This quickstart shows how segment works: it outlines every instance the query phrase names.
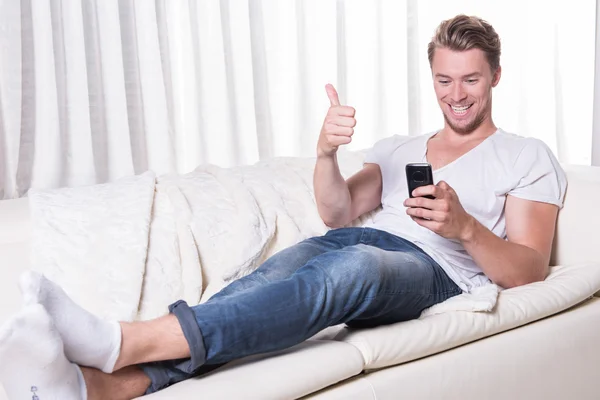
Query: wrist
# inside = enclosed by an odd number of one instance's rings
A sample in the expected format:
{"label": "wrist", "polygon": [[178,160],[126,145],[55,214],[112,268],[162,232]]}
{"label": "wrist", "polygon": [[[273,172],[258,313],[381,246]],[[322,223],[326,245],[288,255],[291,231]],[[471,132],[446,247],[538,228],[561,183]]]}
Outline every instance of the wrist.
{"label": "wrist", "polygon": [[477,229],[478,227],[478,223],[476,219],[470,215],[468,215],[467,221],[464,225],[459,239],[463,244],[473,242],[476,236]]}
{"label": "wrist", "polygon": [[336,160],[336,153],[335,151],[328,153],[324,151],[319,148],[317,148],[317,160]]}

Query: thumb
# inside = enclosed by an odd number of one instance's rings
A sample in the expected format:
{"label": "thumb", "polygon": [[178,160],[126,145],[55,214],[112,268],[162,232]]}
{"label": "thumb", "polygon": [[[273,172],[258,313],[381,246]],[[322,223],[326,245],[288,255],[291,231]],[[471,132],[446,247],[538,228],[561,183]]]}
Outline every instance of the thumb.
{"label": "thumb", "polygon": [[330,101],[330,105],[333,106],[339,106],[340,104],[338,93],[332,84],[327,84],[325,88],[326,88],[327,95]]}
{"label": "thumb", "polygon": [[448,190],[452,188],[447,184],[447,182],[446,181],[440,180],[437,185],[439,187],[445,190]]}

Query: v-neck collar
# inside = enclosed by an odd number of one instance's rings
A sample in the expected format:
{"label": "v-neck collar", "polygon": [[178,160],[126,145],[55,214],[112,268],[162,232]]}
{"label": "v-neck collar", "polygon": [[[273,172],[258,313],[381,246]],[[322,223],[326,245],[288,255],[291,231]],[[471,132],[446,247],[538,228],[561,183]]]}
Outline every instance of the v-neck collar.
{"label": "v-neck collar", "polygon": [[[477,145],[462,155],[458,157],[449,163],[439,168],[431,171],[435,173],[442,171],[448,167],[458,162],[474,151],[480,147],[485,143],[492,137],[498,134],[502,130],[498,127],[494,132]],[[428,143],[430,139],[442,130],[434,131],[425,137],[423,153],[423,161],[428,163],[427,155],[428,151]]]}

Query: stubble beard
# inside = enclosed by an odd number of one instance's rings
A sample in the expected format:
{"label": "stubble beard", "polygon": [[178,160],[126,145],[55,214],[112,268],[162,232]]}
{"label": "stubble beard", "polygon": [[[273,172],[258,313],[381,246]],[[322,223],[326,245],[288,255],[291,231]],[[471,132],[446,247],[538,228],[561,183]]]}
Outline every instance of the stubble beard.
{"label": "stubble beard", "polygon": [[445,111],[443,113],[445,121],[452,130],[457,133],[462,135],[466,135],[471,133],[481,126],[481,125],[485,120],[485,116],[491,108],[490,102],[488,102],[484,108],[480,110],[473,120],[464,126],[459,126],[453,123]]}

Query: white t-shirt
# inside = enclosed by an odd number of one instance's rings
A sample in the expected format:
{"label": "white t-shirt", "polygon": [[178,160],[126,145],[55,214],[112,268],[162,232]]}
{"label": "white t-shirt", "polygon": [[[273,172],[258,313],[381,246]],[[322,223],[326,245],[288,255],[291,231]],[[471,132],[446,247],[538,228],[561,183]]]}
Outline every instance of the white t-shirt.
{"label": "white t-shirt", "polygon": [[[562,208],[567,183],[566,176],[558,161],[547,146],[538,139],[522,137],[498,130],[474,148],[448,165],[433,171],[434,183],[444,180],[455,190],[465,211],[498,236],[506,240],[506,226],[504,208],[507,194],[529,200],[554,204]],[[366,226],[386,231],[409,240],[419,246],[437,262],[454,282],[464,291],[486,284],[489,280],[458,240],[449,240],[415,223],[407,214],[403,202],[409,196],[405,172],[406,163],[426,162],[427,142],[436,132],[418,136],[392,136],[378,141],[366,156],[364,163],[377,163],[380,167],[383,181],[382,196],[382,208]]]}

